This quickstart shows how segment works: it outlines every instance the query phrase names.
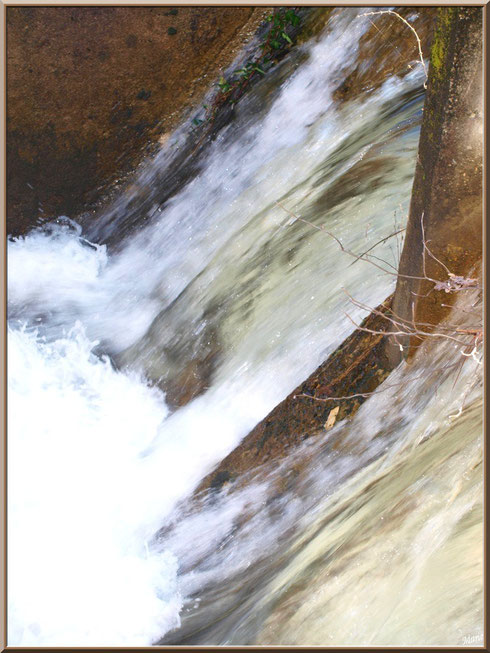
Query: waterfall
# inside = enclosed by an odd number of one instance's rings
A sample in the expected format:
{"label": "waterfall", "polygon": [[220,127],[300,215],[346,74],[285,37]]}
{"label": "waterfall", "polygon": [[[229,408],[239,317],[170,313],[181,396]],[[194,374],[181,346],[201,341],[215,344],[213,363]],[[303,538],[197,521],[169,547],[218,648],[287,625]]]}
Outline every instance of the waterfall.
{"label": "waterfall", "polygon": [[[346,291],[374,308],[392,292],[396,277],[346,255],[324,227],[355,253],[371,249],[396,270],[401,244],[400,236],[378,242],[404,226],[410,198],[422,111],[424,72],[419,66],[344,104],[335,99],[335,90],[355,65],[357,50],[368,24],[356,18],[361,9],[336,10],[326,30],[302,46],[256,84],[237,106],[235,119],[207,147],[197,169],[170,198],[158,199],[189,126],[185,124],[139,172],[139,185],[151,188],[150,201],[142,202],[135,224],[126,233],[124,220],[138,198],[120,196],[92,230],[65,216],[8,243],[9,450],[8,454],[9,646],[140,646],[187,637],[191,644],[424,644],[429,627],[420,615],[428,609],[426,568],[431,555],[437,570],[454,563],[456,554],[467,540],[478,557],[481,524],[474,518],[481,506],[481,411],[478,391],[479,371],[469,362],[458,379],[447,373],[435,398],[427,388],[399,405],[399,386],[367,401],[352,423],[336,426],[349,431],[346,451],[320,453],[308,446],[290,455],[312,457],[310,473],[281,498],[270,504],[267,494],[283,468],[271,470],[269,483],[251,483],[244,491],[212,499],[197,513],[186,502],[201,481],[263,417],[339,346],[368,312],[352,305]],[[442,645],[482,632],[478,562],[468,570],[456,568],[453,585],[445,578],[456,608],[475,595],[474,607],[462,609],[446,633],[447,617],[435,626],[429,640]],[[199,391],[181,408],[171,397],[191,365],[200,372]],[[418,630],[404,620],[408,604],[418,592],[422,597],[415,609],[424,625]],[[374,583],[385,583],[391,564],[394,579],[381,598],[374,596]],[[377,513],[401,527],[385,535]],[[464,395],[469,409],[452,422]],[[461,486],[447,503],[445,492],[459,482]],[[349,533],[364,534],[349,550]],[[402,381],[415,372],[396,370]],[[455,595],[458,578],[465,592]],[[121,230],[117,246],[110,239]]]}

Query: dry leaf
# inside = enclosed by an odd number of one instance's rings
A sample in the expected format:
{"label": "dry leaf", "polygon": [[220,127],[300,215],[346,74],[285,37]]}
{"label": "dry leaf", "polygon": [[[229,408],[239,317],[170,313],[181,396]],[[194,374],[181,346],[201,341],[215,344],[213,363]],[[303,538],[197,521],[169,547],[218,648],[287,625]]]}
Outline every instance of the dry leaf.
{"label": "dry leaf", "polygon": [[334,425],[336,421],[336,418],[340,408],[341,407],[337,406],[330,411],[328,418],[324,426],[325,429],[327,430],[331,429]]}

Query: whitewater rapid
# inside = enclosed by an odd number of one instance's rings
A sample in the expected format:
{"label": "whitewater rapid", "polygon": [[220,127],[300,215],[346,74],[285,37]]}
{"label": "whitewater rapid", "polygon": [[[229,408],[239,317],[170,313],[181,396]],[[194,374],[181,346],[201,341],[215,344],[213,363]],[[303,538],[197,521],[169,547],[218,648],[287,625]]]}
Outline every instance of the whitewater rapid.
{"label": "whitewater rapid", "polygon": [[[418,66],[402,78],[391,77],[375,92],[338,108],[332,97],[340,78],[351,70],[366,23],[356,19],[357,9],[335,13],[326,32],[303,47],[306,60],[291,71],[260,116],[238,107],[237,123],[211,144],[200,173],[162,207],[155,205],[134,232],[114,250],[89,238],[75,221],[65,216],[8,243],[8,506],[9,644],[21,646],[150,645],[178,627],[189,604],[198,605],[203,576],[227,583],[221,560],[215,564],[214,550],[247,504],[263,501],[263,488],[253,486],[246,497],[214,508],[212,528],[179,513],[179,504],[260,420],[340,344],[366,312],[352,306],[342,288],[374,307],[392,292],[395,278],[345,256],[333,240],[291,217],[277,202],[307,219],[330,227],[346,246],[358,252],[367,249],[404,223],[410,195],[423,100],[423,72]],[[220,363],[206,392],[172,414],[152,373],[153,350],[145,339],[151,327],[159,345],[197,340],[213,308],[222,346]],[[317,208],[334,183],[363,161],[372,166],[364,187],[322,212]],[[170,149],[180,146],[178,132],[140,173],[142,184],[158,183]],[[252,568],[266,541],[257,537],[252,547],[238,548],[227,572]],[[376,253],[396,266],[402,241],[391,240],[377,246]],[[199,553],[210,556],[208,572],[189,572],[189,564]],[[154,535],[169,521],[180,528],[167,542],[155,542]],[[120,198],[108,212],[125,214],[127,199]],[[284,515],[297,520],[297,504],[292,498]],[[117,370],[113,359],[126,354],[128,364]],[[281,543],[281,530],[270,529],[275,544]],[[265,78],[261,83],[274,85],[274,72]]]}

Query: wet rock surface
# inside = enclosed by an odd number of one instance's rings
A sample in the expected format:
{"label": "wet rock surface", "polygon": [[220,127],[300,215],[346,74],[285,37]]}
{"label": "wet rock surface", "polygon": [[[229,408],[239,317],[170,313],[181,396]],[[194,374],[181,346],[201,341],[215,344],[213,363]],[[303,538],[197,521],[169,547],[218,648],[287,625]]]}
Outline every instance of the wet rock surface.
{"label": "wet rock surface", "polygon": [[[159,196],[137,183],[126,183],[131,171],[167,137],[181,119],[197,109],[206,91],[231,62],[235,54],[255,34],[264,36],[269,25],[262,22],[271,9],[236,7],[57,7],[12,7],[7,10],[8,38],[8,233],[19,235],[38,223],[63,214],[79,218],[91,238],[112,244],[128,233],[155,202],[161,206],[199,171],[199,160],[209,142],[233,119],[235,97],[221,107],[206,134],[190,138],[162,173]],[[406,75],[417,56],[417,42],[407,27],[394,16],[360,18],[374,23],[363,38],[356,68],[346,80],[340,80],[334,99],[341,102],[378,88],[391,74]],[[298,8],[302,23],[290,33],[300,44],[313,37],[327,24],[332,8]],[[407,17],[417,29],[426,53],[434,21],[434,9],[399,8],[400,14]],[[122,187],[135,202],[125,201],[124,220],[119,214],[106,216],[103,208]],[[273,53],[279,61],[288,51],[288,46]],[[382,65],[370,65],[375,58]]]}
{"label": "wet rock surface", "polygon": [[99,200],[108,187],[137,164],[165,133],[169,132],[198,101],[222,69],[230,64],[236,52],[254,33],[266,12],[266,8],[234,7],[7,7],[8,50],[7,71],[8,110],[7,123],[8,206],[8,234],[21,234],[41,220],[64,214],[73,217]]}
{"label": "wet rock surface", "polygon": [[[158,166],[152,165],[151,159],[147,159],[147,167],[143,166],[128,178],[127,182],[110,195],[93,211],[83,213],[79,218],[84,230],[94,241],[106,243],[111,249],[117,249],[122,241],[129,238],[141,225],[158,218],[170,199],[179,192],[201,172],[212,145],[218,139],[226,139],[229,143],[239,136],[241,121],[251,119],[258,120],[280,91],[282,83],[307,55],[293,46],[317,15],[311,8],[301,8],[297,10],[300,20],[300,25],[288,29],[291,43],[284,40],[280,47],[271,51],[261,47],[266,41],[271,25],[268,21],[259,22],[254,38],[241,49],[239,58],[243,66],[247,60],[255,60],[267,52],[268,61],[263,74],[256,72],[229,92],[222,94],[216,85],[205,97],[206,103],[193,112],[193,118],[182,125],[160,151]],[[234,65],[222,73],[231,84],[237,82]],[[325,22],[330,12],[320,10]],[[269,72],[273,68],[274,84],[271,85]],[[262,18],[273,10],[263,10]]]}
{"label": "wet rock surface", "polygon": [[[369,21],[370,27],[361,38],[356,67],[339,85],[334,94],[335,100],[346,101],[357,98],[361,93],[371,93],[380,87],[390,76],[407,74],[416,66],[421,66],[417,38],[406,24],[393,14],[359,16],[358,21]],[[436,16],[436,8],[424,7],[396,7],[392,10],[403,18],[416,30],[424,57],[428,58]],[[387,11],[384,6],[377,9],[366,9],[365,13]]]}
{"label": "wet rock surface", "polygon": [[117,367],[144,369],[144,376],[164,392],[167,405],[173,410],[184,405],[207,390],[211,384],[213,375],[222,357],[222,346],[218,319],[213,309],[206,310],[201,318],[193,324],[186,322],[186,315],[173,315],[171,306],[157,316],[147,334],[133,346],[113,357]]}

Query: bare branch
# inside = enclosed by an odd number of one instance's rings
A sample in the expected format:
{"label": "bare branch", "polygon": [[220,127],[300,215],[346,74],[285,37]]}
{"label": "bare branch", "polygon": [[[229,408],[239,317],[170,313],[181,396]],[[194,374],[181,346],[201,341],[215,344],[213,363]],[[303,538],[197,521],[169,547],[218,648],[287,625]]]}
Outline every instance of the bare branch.
{"label": "bare branch", "polygon": [[[410,322],[398,315],[390,308],[384,313],[361,302],[350,295],[345,288],[341,288],[353,304],[362,309],[380,316],[397,326],[407,328],[406,335],[415,335],[420,332],[420,327],[425,326],[430,328],[435,326],[433,324],[425,322],[415,322],[414,315],[414,305],[412,301],[412,321]],[[475,335],[480,334],[482,330],[481,326],[473,327],[469,327],[466,329],[460,329],[457,325],[451,324],[440,324],[438,327],[440,330],[459,333],[465,333]],[[408,329],[414,329],[410,332]],[[393,320],[390,315],[394,318]]]}
{"label": "bare branch", "polygon": [[[303,392],[293,396],[293,400],[300,397],[311,399],[315,401],[322,402],[347,400],[360,397],[365,398],[385,391],[392,388],[407,384],[407,380],[397,383],[389,384],[380,389],[377,389],[373,391],[362,393],[356,393],[344,396],[322,397],[317,397]],[[426,372],[418,376],[410,378],[410,381],[425,378],[434,372],[445,371],[454,367],[460,364],[460,360],[456,362],[439,368],[432,368],[428,373]]]}
{"label": "bare branch", "polygon": [[[373,250],[376,246],[383,243],[394,236],[396,236],[400,233],[404,232],[406,230],[405,228],[401,228],[382,239],[378,241],[367,250],[358,256],[358,259],[363,257]],[[352,265],[357,262],[356,261],[350,264]]]}
{"label": "bare branch", "polygon": [[[329,231],[322,225],[318,226],[310,221],[298,216],[288,209],[281,202],[277,201],[274,203],[279,206],[291,216],[295,221],[299,221],[310,226],[319,231],[323,231],[329,236],[336,241],[342,251],[355,259],[354,263],[360,260],[369,263],[379,269],[384,273],[394,276],[398,278],[411,279],[430,282],[435,285],[423,296],[412,291],[413,296],[427,297],[435,290],[443,290],[447,293],[451,293],[470,288],[480,288],[477,279],[464,277],[456,275],[450,272],[443,262],[439,261],[430,251],[427,246],[427,242],[425,238],[425,231],[423,221],[424,215],[422,212],[421,221],[423,248],[422,258],[423,272],[423,277],[417,276],[400,274],[397,269],[388,262],[374,255],[369,253],[376,245],[403,231],[402,229],[386,237],[374,245],[368,250],[362,254],[358,255],[344,247],[339,238]],[[448,275],[448,279],[443,281],[429,277],[426,272],[426,268],[425,253],[426,251],[443,267],[447,270]],[[390,267],[393,271],[387,269],[379,265],[372,260],[373,258],[379,260],[386,266]]]}
{"label": "bare branch", "polygon": [[389,10],[385,10],[383,11],[367,12],[358,16],[358,18],[375,15],[390,14],[396,17],[402,21],[413,33],[417,41],[420,62],[424,70],[425,76],[424,88],[427,88],[428,75],[427,70],[424,59],[422,50],[421,41],[416,30],[408,21],[395,11]]}
{"label": "bare branch", "polygon": [[422,212],[421,217],[422,243],[423,241],[423,258],[424,276],[426,276],[425,267],[426,263],[425,262],[425,252],[427,252],[435,261],[441,265],[449,276],[451,276],[451,273],[447,267],[443,262],[436,258],[434,254],[429,250],[427,243],[431,241],[426,240],[425,236],[424,219],[424,212]]}
{"label": "bare branch", "polygon": [[[364,327],[355,322],[345,311],[344,314],[354,325],[357,329],[377,335],[390,336],[394,336],[398,335],[403,336],[410,336],[437,338],[450,340],[462,346],[468,346],[468,343],[457,338],[447,333],[439,333],[422,331],[419,327],[415,332],[411,330],[391,319],[384,314],[372,309],[373,314],[381,315],[396,326],[403,326],[402,330],[394,331],[375,330]],[[356,305],[363,308],[365,308],[358,303]]]}
{"label": "bare branch", "polygon": [[[438,284],[437,280],[425,277],[406,275],[400,275],[397,271],[393,272],[382,267],[371,260],[360,255],[358,255],[344,247],[340,240],[335,235],[329,231],[322,225],[319,226],[307,220],[296,215],[288,209],[280,202],[276,200],[275,204],[279,206],[291,216],[294,220],[299,221],[310,226],[319,231],[322,231],[335,240],[343,252],[344,252],[357,260],[362,260],[369,263],[379,269],[386,274],[409,279],[422,280],[427,280]],[[393,267],[385,261],[383,261],[384,264]],[[373,255],[369,255],[373,258],[378,258]]]}
{"label": "bare branch", "polygon": [[[422,344],[423,339],[427,338],[447,340],[461,347],[462,360],[469,356],[481,365],[479,345],[483,338],[482,326],[461,328],[457,325],[444,323],[439,325],[437,331],[432,331],[437,325],[424,322],[417,322],[415,318],[415,306],[413,301],[411,321],[401,317],[388,307],[383,312],[360,302],[343,289],[352,304],[382,318],[393,326],[393,330],[373,329],[359,325],[344,311],[345,316],[359,331],[366,332],[379,337],[391,337],[403,352],[404,347],[397,337],[418,338],[420,345],[411,343],[410,349],[418,349]],[[376,246],[406,230],[397,228],[395,211],[395,231],[379,241],[362,253],[358,255],[346,248],[338,238],[323,226],[319,226],[294,214],[280,202],[275,202],[293,218],[318,230],[323,231],[336,242],[342,251],[355,259],[351,265],[359,260],[367,262],[386,273],[398,277],[430,282],[434,285],[424,296],[412,291],[412,295],[424,297],[436,290],[443,290],[448,293],[469,289],[481,289],[476,278],[458,276],[450,272],[449,268],[432,253],[427,244],[424,221],[424,212],[421,216],[422,254],[423,277],[400,274],[396,268],[386,261],[377,257],[371,253]],[[428,277],[426,266],[426,253],[441,266],[449,277],[443,281]],[[327,401],[365,397],[375,394],[376,390],[368,393],[357,393],[343,397],[335,397],[319,398],[304,394],[297,395],[320,401]],[[372,258],[379,260],[385,266],[392,267],[393,272],[375,263]],[[459,361],[453,365],[460,365]],[[470,337],[470,343],[466,338]]]}

